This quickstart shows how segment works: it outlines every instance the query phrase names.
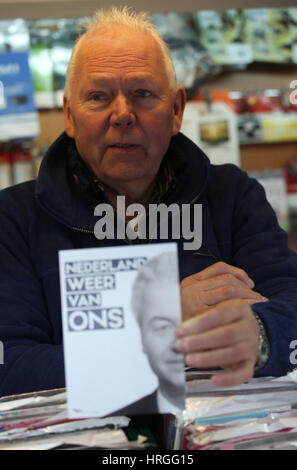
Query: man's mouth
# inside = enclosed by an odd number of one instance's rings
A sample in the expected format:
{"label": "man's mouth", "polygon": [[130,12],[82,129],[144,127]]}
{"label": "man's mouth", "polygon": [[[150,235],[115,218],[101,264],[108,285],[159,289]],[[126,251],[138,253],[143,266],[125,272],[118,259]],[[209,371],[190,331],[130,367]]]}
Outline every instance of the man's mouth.
{"label": "man's mouth", "polygon": [[122,155],[124,157],[130,155],[134,157],[138,155],[138,150],[139,152],[140,145],[135,144],[131,143],[117,143],[115,144],[109,146],[109,147],[113,153],[118,156]]}
{"label": "man's mouth", "polygon": [[117,149],[115,150],[120,150],[124,152],[129,152],[137,149],[138,147],[139,149],[139,145],[130,143],[120,144],[122,143],[117,143],[109,146],[111,147],[109,148]]}
{"label": "man's mouth", "polygon": [[129,144],[131,143],[124,144],[119,143],[112,145],[109,147],[116,148],[129,149],[133,149],[138,147],[138,145],[134,144]]}

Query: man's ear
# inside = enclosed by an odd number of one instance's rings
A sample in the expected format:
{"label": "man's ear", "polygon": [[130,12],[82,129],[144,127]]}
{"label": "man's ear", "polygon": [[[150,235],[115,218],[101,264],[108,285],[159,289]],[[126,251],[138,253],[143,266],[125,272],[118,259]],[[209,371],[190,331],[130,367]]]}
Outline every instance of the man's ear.
{"label": "man's ear", "polygon": [[181,127],[183,115],[184,110],[186,102],[186,93],[184,88],[180,86],[176,88],[175,93],[174,105],[173,110],[174,111],[173,118],[173,122],[172,135],[176,135],[179,131]]}
{"label": "man's ear", "polygon": [[72,116],[71,117],[70,103],[67,97],[64,94],[63,101],[63,108],[65,120],[65,130],[67,134],[70,138],[74,138],[74,128]]}

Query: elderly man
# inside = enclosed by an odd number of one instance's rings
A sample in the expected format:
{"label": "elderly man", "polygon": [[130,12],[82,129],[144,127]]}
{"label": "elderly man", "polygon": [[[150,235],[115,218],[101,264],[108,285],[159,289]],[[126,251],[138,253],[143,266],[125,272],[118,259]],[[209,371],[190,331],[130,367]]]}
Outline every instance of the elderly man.
{"label": "elderly man", "polygon": [[252,377],[255,370],[257,375],[283,375],[290,369],[290,344],[297,336],[297,256],[288,250],[286,235],[281,230],[260,186],[233,165],[212,166],[201,150],[179,132],[185,104],[185,89],[176,86],[173,67],[167,48],[153,27],[144,17],[113,9],[106,13],[98,13],[86,33],[76,44],[68,70],[64,102],[66,130],[51,147],[44,158],[37,180],[16,186],[1,192],[0,201],[0,306],[0,338],[4,344],[4,364],[0,366],[0,394],[4,395],[65,386],[57,250],[126,244],[131,240],[97,240],[94,235],[94,207],[103,201],[115,205],[117,195],[125,196],[127,205],[135,201],[146,207],[151,202],[190,204],[201,203],[203,208],[202,246],[199,251],[183,250],[182,240],[178,241],[179,248],[183,320],[176,331],[178,350],[184,353],[185,363],[200,368],[224,368],[226,373],[214,375],[213,382],[225,385],[240,383]]}

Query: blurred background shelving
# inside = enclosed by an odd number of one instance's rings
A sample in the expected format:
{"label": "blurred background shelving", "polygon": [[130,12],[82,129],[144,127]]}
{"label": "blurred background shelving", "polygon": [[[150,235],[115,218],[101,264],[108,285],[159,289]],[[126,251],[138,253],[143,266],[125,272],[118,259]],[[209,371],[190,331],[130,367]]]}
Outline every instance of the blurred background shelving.
{"label": "blurred background shelving", "polygon": [[[214,90],[226,90],[246,93],[252,90],[256,90],[261,93],[268,89],[281,90],[288,89],[291,83],[297,79],[297,34],[295,40],[295,63],[278,63],[254,61],[242,67],[223,67],[200,85],[198,91],[203,94],[208,94]],[[297,161],[297,138],[294,140],[275,142],[248,143],[240,142],[239,151],[239,164],[243,170],[254,173],[264,172],[266,177],[270,170],[281,170],[286,173],[291,162],[293,162],[293,176],[296,180],[296,197],[292,183],[289,208],[290,224],[285,223],[284,228],[290,229],[289,233],[290,245],[297,250],[297,193],[297,174],[294,169]],[[110,7],[110,1],[80,0],[0,0],[0,21],[21,18],[29,22],[48,19],[71,19],[88,17],[98,8]],[[176,0],[162,2],[155,0],[131,0],[128,5],[139,11],[147,11],[153,14],[175,12],[180,14],[206,10],[221,11],[226,9],[279,8],[297,8],[297,1],[290,0],[285,6],[283,0],[271,0],[267,1],[253,0],[234,0],[220,2],[216,0],[202,0],[198,2],[191,0],[180,1]],[[61,107],[38,109],[38,114],[40,133],[31,143],[25,142],[25,151],[29,146],[33,156],[33,160],[40,157],[44,151],[64,129],[64,117]],[[112,5],[123,6],[123,1],[113,0]],[[26,159],[21,152],[17,153],[21,161]],[[0,142],[1,140],[1,126],[0,128]]]}

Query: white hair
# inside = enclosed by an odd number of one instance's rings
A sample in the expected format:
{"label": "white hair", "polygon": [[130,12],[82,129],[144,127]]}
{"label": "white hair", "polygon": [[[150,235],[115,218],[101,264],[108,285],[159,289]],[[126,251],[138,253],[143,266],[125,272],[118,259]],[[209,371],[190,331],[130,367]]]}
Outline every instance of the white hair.
{"label": "white hair", "polygon": [[85,27],[85,33],[79,37],[73,49],[71,57],[68,65],[64,91],[65,95],[69,100],[71,92],[71,86],[76,67],[76,57],[83,40],[92,34],[103,34],[108,30],[113,29],[118,26],[124,26],[133,30],[147,32],[156,40],[160,47],[164,60],[165,67],[169,82],[170,89],[174,90],[177,86],[175,71],[170,52],[168,47],[155,27],[149,19],[148,14],[144,12],[137,13],[126,6],[122,8],[113,7],[107,10],[103,10],[101,9],[95,12],[93,16],[87,23]]}
{"label": "white hair", "polygon": [[167,284],[178,286],[179,281],[178,276],[178,269],[177,254],[173,251],[169,252],[164,252],[151,258],[146,261],[137,274],[132,288],[131,307],[137,321],[139,325],[141,325],[143,317],[147,312],[148,302],[151,298],[152,294],[150,290],[149,290],[152,285],[160,289]]}

